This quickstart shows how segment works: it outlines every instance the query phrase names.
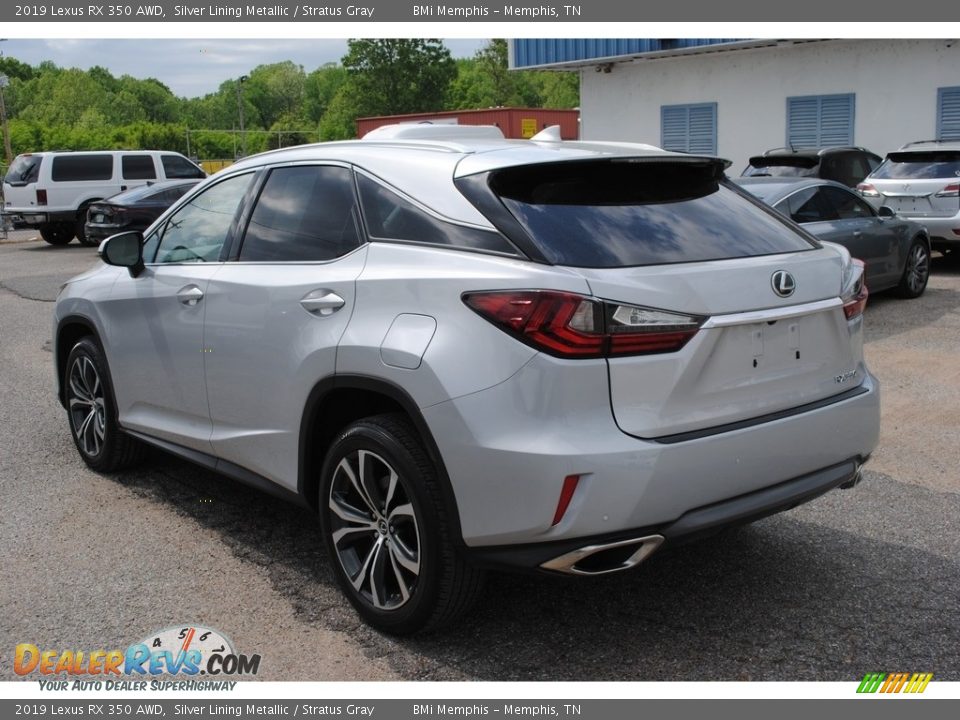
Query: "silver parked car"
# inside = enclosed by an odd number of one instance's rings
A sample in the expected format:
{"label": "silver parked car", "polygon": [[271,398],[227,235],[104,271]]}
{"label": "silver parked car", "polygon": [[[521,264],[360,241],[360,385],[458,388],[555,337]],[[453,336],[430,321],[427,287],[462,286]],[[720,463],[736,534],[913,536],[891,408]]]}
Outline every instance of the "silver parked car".
{"label": "silver parked car", "polygon": [[737,184],[801,225],[819,239],[843,245],[855,258],[864,261],[866,283],[871,293],[893,288],[900,297],[915,298],[923,294],[929,279],[931,247],[927,231],[918,223],[898,217],[888,206],[877,211],[850,189],[838,183],[816,179],[764,178],[738,178]]}
{"label": "silver parked car", "polygon": [[205,181],[161,216],[146,232],[114,235],[99,248],[105,264],[67,283],[57,300],[54,320],[56,372],[75,445],[89,467],[110,472],[131,465],[145,442],[316,509],[334,570],[346,595],[366,621],[388,632],[409,633],[451,622],[476,596],[483,568],[509,566],[563,574],[594,575],[627,570],[662,547],[796,506],[836,487],[852,486],[879,439],[879,393],[862,357],[863,268],[841,247],[822,245],[727,181],[722,160],[672,153],[644,145],[561,142],[549,131],[529,141],[506,141],[496,128],[408,125],[379,129],[362,140],[291,148],[250,157]]}
{"label": "silver parked car", "polygon": [[933,249],[949,253],[960,249],[960,141],[940,141],[933,140],[910,143],[888,155],[882,164],[867,177],[857,188],[861,195],[875,207],[888,206],[901,216],[922,223],[929,233]]}

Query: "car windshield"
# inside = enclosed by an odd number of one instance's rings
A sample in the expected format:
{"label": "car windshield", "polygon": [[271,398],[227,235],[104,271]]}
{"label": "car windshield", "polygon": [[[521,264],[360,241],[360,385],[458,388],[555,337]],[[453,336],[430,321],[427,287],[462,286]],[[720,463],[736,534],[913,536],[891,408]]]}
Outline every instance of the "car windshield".
{"label": "car windshield", "polygon": [[156,195],[159,195],[170,189],[170,186],[159,186],[154,184],[152,185],[145,185],[114,195],[109,198],[110,203],[118,205],[127,205],[149,199]]}
{"label": "car windshield", "polygon": [[936,151],[934,152],[912,152],[892,153],[888,155],[886,160],[869,176],[876,179],[947,179],[960,177],[960,151]]}
{"label": "car windshield", "polygon": [[554,163],[503,169],[493,173],[489,185],[514,215],[547,259],[556,264],[583,267],[619,267],[713,260],[809,250],[813,245],[772,214],[741,193],[723,177],[721,166],[712,162],[681,162],[616,160],[606,161]]}

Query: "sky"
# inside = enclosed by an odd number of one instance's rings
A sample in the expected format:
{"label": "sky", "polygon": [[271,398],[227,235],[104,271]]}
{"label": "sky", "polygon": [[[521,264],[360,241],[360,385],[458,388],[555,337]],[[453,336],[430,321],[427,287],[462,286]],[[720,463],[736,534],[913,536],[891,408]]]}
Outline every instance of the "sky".
{"label": "sky", "polygon": [[[98,65],[106,68],[116,76],[127,74],[140,79],[152,77],[164,82],[177,96],[194,97],[214,92],[224,80],[239,77],[258,65],[291,60],[309,72],[328,62],[339,62],[347,50],[346,39],[215,39],[98,40],[76,39],[9,39],[0,44],[0,53],[34,66],[47,59],[59,66],[86,69]],[[487,42],[480,39],[445,39],[444,43],[455,57],[470,57]]]}

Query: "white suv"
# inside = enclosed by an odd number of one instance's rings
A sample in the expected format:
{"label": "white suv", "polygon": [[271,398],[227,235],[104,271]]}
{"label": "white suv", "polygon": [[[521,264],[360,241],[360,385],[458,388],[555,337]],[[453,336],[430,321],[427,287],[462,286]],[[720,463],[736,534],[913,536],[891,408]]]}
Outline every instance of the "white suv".
{"label": "white suv", "polygon": [[16,157],[3,180],[3,213],[15,223],[37,228],[45,242],[56,245],[66,245],[76,236],[81,243],[88,244],[84,228],[87,210],[90,204],[129,189],[157,181],[181,178],[204,178],[205,172],[178,152],[144,151],[44,152],[23,154]]}
{"label": "white suv", "polygon": [[950,252],[960,249],[960,141],[930,141],[911,142],[895,152],[888,154],[883,163],[858,185],[858,192],[875,207],[888,206],[902,217],[918,222],[925,226],[930,236],[933,249]]}
{"label": "white suv", "polygon": [[105,264],[67,283],[57,300],[54,319],[56,372],[74,443],[90,467],[111,472],[133,463],[145,442],[317,510],[333,568],[346,595],[369,623],[400,634],[447,623],[471,603],[484,567],[505,566],[582,576],[625,571],[659,548],[792,507],[836,487],[854,485],[879,436],[879,393],[862,357],[863,268],[840,246],[824,245],[726,180],[723,160],[672,153],[644,145],[560,142],[548,133],[527,141],[506,141],[497,129],[411,125],[375,130],[362,140],[291,148],[247,158],[198,186],[145,232],[113,235],[100,247]]}

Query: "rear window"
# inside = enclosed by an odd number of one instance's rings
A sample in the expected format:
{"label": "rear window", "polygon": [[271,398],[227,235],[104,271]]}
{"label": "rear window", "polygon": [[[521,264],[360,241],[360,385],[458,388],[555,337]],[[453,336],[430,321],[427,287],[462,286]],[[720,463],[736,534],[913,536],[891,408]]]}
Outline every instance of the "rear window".
{"label": "rear window", "polygon": [[888,155],[886,160],[870,176],[877,179],[947,179],[960,177],[960,151],[940,151],[938,152],[924,152],[892,153]]}
{"label": "rear window", "polygon": [[4,182],[14,186],[21,186],[38,181],[39,173],[42,156],[29,155],[27,156],[19,156],[15,158],[4,178]]}
{"label": "rear window", "polygon": [[490,179],[490,186],[531,237],[536,246],[551,263],[581,267],[619,267],[714,260],[809,250],[814,246],[771,211],[750,200],[724,178],[720,164],[706,162],[614,161],[557,163],[496,170]]}
{"label": "rear window", "polygon": [[162,155],[161,160],[165,176],[169,179],[181,179],[204,178],[205,174],[202,169],[192,163],[182,156],[176,155]]}
{"label": "rear window", "polygon": [[51,179],[56,182],[79,181],[99,181],[110,180],[113,175],[113,156],[109,154],[93,154],[89,155],[65,155],[53,157],[51,173]]}
{"label": "rear window", "polygon": [[750,164],[744,172],[742,176],[748,176],[760,177],[764,176],[781,177],[818,177],[819,158],[814,158],[802,156],[792,157],[773,156],[767,157],[761,157],[750,158]]}

